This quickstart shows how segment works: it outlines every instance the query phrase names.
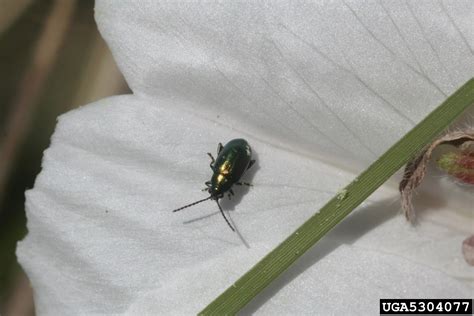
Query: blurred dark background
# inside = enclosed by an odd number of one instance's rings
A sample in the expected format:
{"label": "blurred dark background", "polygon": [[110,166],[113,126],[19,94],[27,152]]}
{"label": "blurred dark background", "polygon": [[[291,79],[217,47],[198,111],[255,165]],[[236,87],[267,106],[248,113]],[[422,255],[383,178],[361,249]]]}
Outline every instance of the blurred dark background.
{"label": "blurred dark background", "polygon": [[15,315],[34,315],[33,294],[28,280],[17,261],[15,253],[16,242],[24,237],[27,232],[24,205],[24,191],[33,187],[35,178],[41,169],[42,152],[47,148],[56,123],[57,116],[78,106],[112,95],[130,92],[98,30],[94,20],[94,0],[0,0],[0,140],[0,314],[4,316]]}

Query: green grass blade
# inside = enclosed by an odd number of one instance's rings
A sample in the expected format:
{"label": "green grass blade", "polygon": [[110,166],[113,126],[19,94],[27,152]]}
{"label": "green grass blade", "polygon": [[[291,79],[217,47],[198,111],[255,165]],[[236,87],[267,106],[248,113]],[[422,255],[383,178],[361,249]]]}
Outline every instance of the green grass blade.
{"label": "green grass blade", "polygon": [[254,298],[258,294],[336,225],[343,219],[391,176],[437,136],[474,102],[474,79],[471,79],[395,144],[366,170],[347,186],[341,193],[334,197],[314,215],[231,286],[199,313],[203,315],[214,315],[235,314]]}

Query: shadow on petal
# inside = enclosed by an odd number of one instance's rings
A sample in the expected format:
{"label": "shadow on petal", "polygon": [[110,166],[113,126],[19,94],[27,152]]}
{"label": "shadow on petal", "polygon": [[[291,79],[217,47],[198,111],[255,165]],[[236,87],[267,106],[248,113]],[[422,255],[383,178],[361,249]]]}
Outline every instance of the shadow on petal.
{"label": "shadow on petal", "polygon": [[371,204],[361,208],[337,226],[320,241],[315,247],[311,249],[297,262],[279,278],[276,280],[262,292],[242,310],[242,314],[253,314],[279,291],[316,263],[343,244],[352,244],[371,230],[399,214],[400,207],[399,202],[395,203],[391,197]]}

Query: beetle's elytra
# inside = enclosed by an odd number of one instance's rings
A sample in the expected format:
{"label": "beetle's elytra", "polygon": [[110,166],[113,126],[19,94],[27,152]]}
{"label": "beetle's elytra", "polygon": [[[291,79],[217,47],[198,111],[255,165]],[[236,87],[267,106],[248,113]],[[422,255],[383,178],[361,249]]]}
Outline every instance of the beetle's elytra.
{"label": "beetle's elytra", "polygon": [[195,202],[174,210],[173,212],[179,211],[207,200],[215,200],[222,215],[230,228],[234,231],[234,229],[226,217],[219,203],[219,199],[223,197],[225,193],[229,193],[229,197],[235,193],[231,190],[233,185],[246,185],[250,186],[252,184],[239,182],[243,175],[256,161],[251,159],[252,153],[251,148],[246,140],[242,139],[233,139],[224,146],[220,143],[218,145],[216,160],[211,153],[208,153],[211,159],[210,167],[213,172],[213,174],[210,181],[205,182],[207,191],[211,195],[204,199]]}

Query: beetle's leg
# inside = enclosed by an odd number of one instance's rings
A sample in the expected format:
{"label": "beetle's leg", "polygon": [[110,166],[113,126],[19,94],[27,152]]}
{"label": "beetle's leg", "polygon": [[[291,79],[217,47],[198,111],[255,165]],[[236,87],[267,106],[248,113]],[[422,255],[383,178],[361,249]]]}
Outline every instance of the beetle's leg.
{"label": "beetle's leg", "polygon": [[237,182],[234,184],[239,185],[241,186],[242,185],[250,186],[253,186],[253,184],[246,182]]}
{"label": "beetle's leg", "polygon": [[208,191],[210,187],[211,186],[210,181],[206,181],[208,182],[205,182],[206,187],[202,189],[203,193],[205,191]]}
{"label": "beetle's leg", "polygon": [[208,152],[207,154],[211,159],[211,163],[212,165],[215,161],[215,160],[212,154]]}
{"label": "beetle's leg", "polygon": [[223,147],[222,143],[218,143],[217,152],[217,154],[220,154],[221,150],[222,152]]}
{"label": "beetle's leg", "polygon": [[211,186],[211,181],[207,181],[205,182],[206,188],[203,188],[202,191],[208,191],[210,186]]}
{"label": "beetle's leg", "polygon": [[207,154],[211,159],[210,167],[213,171],[214,170],[213,166],[214,167],[215,160],[212,154],[211,153],[207,153]]}
{"label": "beetle's leg", "polygon": [[254,165],[255,161],[256,160],[251,160],[247,168],[248,169],[249,169]]}

